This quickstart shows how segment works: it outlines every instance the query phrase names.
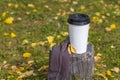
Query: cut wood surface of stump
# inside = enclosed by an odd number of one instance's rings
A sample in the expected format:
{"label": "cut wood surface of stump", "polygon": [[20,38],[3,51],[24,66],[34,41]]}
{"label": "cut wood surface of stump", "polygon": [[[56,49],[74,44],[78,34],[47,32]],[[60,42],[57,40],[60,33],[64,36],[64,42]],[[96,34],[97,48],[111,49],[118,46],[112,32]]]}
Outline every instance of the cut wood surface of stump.
{"label": "cut wood surface of stump", "polygon": [[80,54],[74,54],[70,55],[70,61],[71,59],[70,64],[70,73],[69,80],[92,80],[92,76],[94,72],[94,48],[92,44],[88,44],[87,48],[87,52]]}

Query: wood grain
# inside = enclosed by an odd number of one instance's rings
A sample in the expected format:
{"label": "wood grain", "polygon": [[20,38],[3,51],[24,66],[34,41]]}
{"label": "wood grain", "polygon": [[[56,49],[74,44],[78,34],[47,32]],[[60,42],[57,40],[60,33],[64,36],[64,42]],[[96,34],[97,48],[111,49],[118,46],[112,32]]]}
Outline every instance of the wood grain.
{"label": "wood grain", "polygon": [[70,57],[70,61],[71,59],[70,64],[70,68],[69,66],[70,71],[69,80],[92,80],[92,76],[94,72],[94,49],[93,45],[89,43],[87,47],[87,52],[86,52],[82,54],[71,54]]}

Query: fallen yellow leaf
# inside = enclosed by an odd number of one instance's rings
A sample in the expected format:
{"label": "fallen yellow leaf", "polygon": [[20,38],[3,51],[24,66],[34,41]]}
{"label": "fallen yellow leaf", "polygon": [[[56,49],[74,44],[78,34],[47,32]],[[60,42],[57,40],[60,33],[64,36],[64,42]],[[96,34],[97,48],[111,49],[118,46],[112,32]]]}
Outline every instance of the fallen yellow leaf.
{"label": "fallen yellow leaf", "polygon": [[40,41],[38,44],[42,46],[47,42],[45,41]]}
{"label": "fallen yellow leaf", "polygon": [[37,45],[37,43],[31,43],[32,48],[33,47],[36,47]]}
{"label": "fallen yellow leaf", "polygon": [[100,16],[100,12],[96,12],[95,14],[96,16]]}
{"label": "fallen yellow leaf", "polygon": [[31,71],[27,71],[18,76],[18,80],[19,79],[30,76],[35,75],[34,71],[32,69]]}
{"label": "fallen yellow leaf", "polygon": [[108,71],[107,69],[106,73],[108,76],[113,77],[114,77],[109,69]]}
{"label": "fallen yellow leaf", "polygon": [[31,53],[27,52],[25,52],[24,54],[23,52],[23,57],[26,58],[27,58],[31,57]]}
{"label": "fallen yellow leaf", "polygon": [[35,61],[32,60],[28,61],[28,64],[33,64],[34,62]]}
{"label": "fallen yellow leaf", "polygon": [[19,7],[19,4],[15,3],[17,4],[14,4],[14,7],[17,8]]}
{"label": "fallen yellow leaf", "polygon": [[96,22],[100,19],[96,16],[94,16],[93,18],[92,16],[92,21],[95,22]]}
{"label": "fallen yellow leaf", "polygon": [[50,47],[52,47],[57,43],[50,43]]}
{"label": "fallen yellow leaf", "polygon": [[35,13],[38,13],[38,10],[37,9],[33,9],[34,14]]}
{"label": "fallen yellow leaf", "polygon": [[106,74],[100,73],[95,73],[95,76],[99,76],[104,78],[104,80],[108,80],[108,78],[104,75]]}
{"label": "fallen yellow leaf", "polygon": [[6,32],[5,31],[3,35],[6,36],[8,36],[10,34]]}
{"label": "fallen yellow leaf", "polygon": [[16,34],[12,32],[11,35],[10,33],[11,38],[15,38],[16,36]]}
{"label": "fallen yellow leaf", "polygon": [[39,68],[41,69],[38,69],[38,71],[45,70],[48,68],[48,65],[43,65],[43,66]]}
{"label": "fallen yellow leaf", "polygon": [[8,3],[8,7],[11,7],[13,4],[12,3]]}
{"label": "fallen yellow leaf", "polygon": [[7,12],[3,12],[2,15],[2,17],[5,17],[7,14]]}
{"label": "fallen yellow leaf", "polygon": [[28,44],[30,42],[26,39],[25,38],[22,42],[22,45]]}
{"label": "fallen yellow leaf", "polygon": [[96,62],[99,62],[101,59],[102,54],[98,53],[94,58],[95,63]]}
{"label": "fallen yellow leaf", "polygon": [[52,43],[54,39],[54,37],[52,36],[48,36],[47,39],[49,43]]}
{"label": "fallen yellow leaf", "polygon": [[75,54],[76,53],[76,49],[72,46],[69,44],[68,47],[68,53],[71,54],[71,53]]}
{"label": "fallen yellow leaf", "polygon": [[6,18],[4,22],[7,24],[12,24],[14,20],[14,18],[12,17],[8,17],[7,20]]}
{"label": "fallen yellow leaf", "polygon": [[115,68],[111,69],[111,71],[118,73],[120,72],[120,68],[118,67],[113,67]]}
{"label": "fallen yellow leaf", "polygon": [[111,24],[110,27],[111,31],[113,29],[116,29],[116,25],[115,24]]}
{"label": "fallen yellow leaf", "polygon": [[24,80],[22,78],[18,78],[17,80]]}
{"label": "fallen yellow leaf", "polygon": [[106,27],[105,30],[106,31],[108,32],[112,30],[111,29],[110,27]]}
{"label": "fallen yellow leaf", "polygon": [[28,7],[33,8],[35,8],[35,5],[31,3],[32,4],[28,4]]}
{"label": "fallen yellow leaf", "polygon": [[68,32],[61,32],[61,35],[64,36],[68,36]]}
{"label": "fallen yellow leaf", "polygon": [[80,9],[84,10],[82,9],[85,9],[85,7],[86,6],[82,5],[81,4]]}

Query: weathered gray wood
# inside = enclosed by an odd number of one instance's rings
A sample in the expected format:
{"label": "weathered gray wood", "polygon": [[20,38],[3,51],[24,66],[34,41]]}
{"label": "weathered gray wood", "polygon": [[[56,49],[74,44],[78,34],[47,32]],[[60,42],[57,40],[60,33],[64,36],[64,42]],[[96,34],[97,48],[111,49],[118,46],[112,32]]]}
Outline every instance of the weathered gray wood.
{"label": "weathered gray wood", "polygon": [[72,54],[70,58],[71,59],[70,64],[71,62],[70,67],[70,73],[69,80],[92,80],[92,75],[94,72],[94,48],[92,44],[88,44],[87,48],[87,52],[82,54]]}

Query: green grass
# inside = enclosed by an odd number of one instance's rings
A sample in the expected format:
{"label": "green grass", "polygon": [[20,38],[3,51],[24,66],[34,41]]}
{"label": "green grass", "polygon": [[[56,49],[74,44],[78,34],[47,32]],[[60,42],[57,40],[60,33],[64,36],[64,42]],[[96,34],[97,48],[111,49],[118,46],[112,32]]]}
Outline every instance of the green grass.
{"label": "green grass", "polygon": [[[78,13],[82,13],[87,14],[91,17],[91,22],[89,34],[89,42],[93,43],[95,48],[95,55],[99,54],[98,53],[102,54],[101,60],[100,61],[95,63],[95,68],[97,69],[94,74],[99,73],[101,73],[106,76],[109,80],[120,80],[120,72],[117,73],[113,71],[111,71],[112,75],[114,75],[114,78],[113,78],[105,73],[107,72],[105,71],[113,69],[115,67],[116,67],[120,68],[120,21],[120,8],[119,10],[120,1],[118,0],[95,0],[97,1],[89,0],[0,0],[0,80],[17,80],[18,77],[28,71],[34,70],[33,71],[35,72],[31,74],[28,72],[29,75],[25,76],[22,80],[46,80],[48,72],[48,68],[45,67],[48,66],[49,58],[49,50],[50,48],[48,43],[47,43],[43,45],[38,45],[34,47],[31,47],[31,43],[37,43],[41,41],[43,42],[47,41],[46,37],[51,36],[55,37],[55,41],[53,42],[59,43],[66,38],[60,34],[62,33],[60,32],[68,32],[68,28],[67,19],[69,15],[69,14]],[[13,23],[9,25],[4,23],[4,20],[9,17],[14,17],[14,21]],[[4,32],[10,33],[13,32],[16,34],[16,38],[11,38],[10,35],[6,36],[3,36]],[[115,24],[117,28],[110,30],[112,31],[106,31],[105,28],[110,26],[111,24]],[[24,52],[29,52],[33,55],[29,58],[23,58],[22,56]],[[21,71],[20,70],[21,74],[20,74],[15,70],[11,69],[12,66],[16,66],[19,70],[21,66],[25,69]],[[104,80],[103,76],[99,76],[95,75],[93,80]],[[34,4],[35,8],[28,7],[28,4]],[[4,18],[2,15],[3,12],[8,12],[6,16]],[[22,44],[25,39],[29,42],[25,44],[24,45]],[[31,64],[28,64],[28,60],[29,61],[33,60],[35,61]],[[92,21],[94,17],[98,17],[97,21]],[[18,8],[13,7],[15,4],[19,4]],[[96,65],[106,65],[106,67],[100,67]],[[56,38],[57,35],[61,35],[60,39]],[[38,10],[38,12],[33,12],[34,8]],[[100,15],[98,16],[94,13],[100,12]],[[11,2],[12,6],[8,8],[8,6]],[[75,10],[72,13],[71,8]],[[85,6],[82,9],[81,6]],[[56,16],[59,19],[55,19]],[[100,23],[99,20],[103,20]],[[23,20],[18,20],[20,18]],[[77,4],[73,3],[77,2]],[[110,47],[114,46],[114,48]],[[107,18],[102,18],[105,17]]]}

